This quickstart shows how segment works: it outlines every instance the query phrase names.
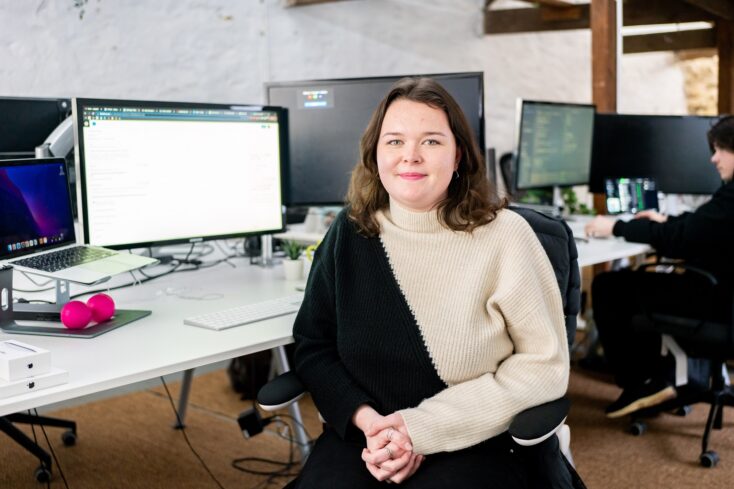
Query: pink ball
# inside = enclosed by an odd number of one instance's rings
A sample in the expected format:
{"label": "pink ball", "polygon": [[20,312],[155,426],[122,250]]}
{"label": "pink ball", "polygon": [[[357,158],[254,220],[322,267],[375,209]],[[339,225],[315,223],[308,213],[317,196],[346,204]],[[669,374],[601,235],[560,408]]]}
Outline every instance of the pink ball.
{"label": "pink ball", "polygon": [[103,293],[99,293],[88,299],[86,305],[91,311],[91,317],[95,322],[100,323],[109,320],[114,315],[115,309],[115,304],[112,298],[108,295]]}
{"label": "pink ball", "polygon": [[62,307],[60,314],[62,323],[67,327],[71,329],[82,329],[90,322],[92,315],[91,311],[84,302],[74,300],[67,303]]}

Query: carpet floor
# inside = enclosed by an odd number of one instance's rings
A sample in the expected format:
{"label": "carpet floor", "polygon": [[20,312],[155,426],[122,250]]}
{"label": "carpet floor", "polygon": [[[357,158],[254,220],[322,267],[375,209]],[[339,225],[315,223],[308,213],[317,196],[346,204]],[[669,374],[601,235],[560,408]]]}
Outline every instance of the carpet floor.
{"label": "carpet floor", "polygon": [[[731,488],[734,475],[734,409],[725,408],[724,429],[713,433],[710,447],[718,451],[722,461],[713,470],[698,466],[700,439],[708,408],[698,404],[686,418],[663,414],[649,421],[649,431],[639,438],[627,433],[628,419],[606,420],[602,409],[618,395],[618,389],[600,377],[581,371],[573,371],[569,393],[572,400],[572,409],[568,420],[572,433],[572,450],[578,470],[590,489],[669,488]],[[56,411],[51,415],[75,420],[78,424],[78,441],[74,447],[63,447],[59,429],[46,429],[70,489],[127,488],[218,488],[217,484],[189,448],[182,432],[172,429],[174,415],[165,390],[160,387]],[[280,488],[288,481],[287,477],[268,481],[268,477],[241,472],[232,466],[233,460],[248,457],[287,461],[290,445],[276,425],[270,424],[264,433],[250,439],[244,439],[236,423],[237,414],[251,406],[251,401],[242,400],[230,387],[224,370],[195,377],[186,422],[186,434],[195,450],[224,488]],[[35,481],[33,473],[39,462],[6,436],[0,433],[0,488],[38,488],[43,486]],[[317,414],[309,399],[302,403],[305,421],[311,435],[316,436],[320,430]],[[264,463],[246,462],[247,468],[269,472],[274,467]],[[51,487],[66,487],[55,466]],[[173,397],[177,399],[178,383],[170,386]]]}

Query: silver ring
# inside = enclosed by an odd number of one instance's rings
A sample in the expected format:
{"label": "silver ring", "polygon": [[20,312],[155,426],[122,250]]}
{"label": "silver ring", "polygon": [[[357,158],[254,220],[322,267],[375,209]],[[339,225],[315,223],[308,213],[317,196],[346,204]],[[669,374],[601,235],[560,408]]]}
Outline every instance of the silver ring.
{"label": "silver ring", "polygon": [[385,450],[387,451],[388,455],[389,458],[392,459],[393,454],[391,450],[388,446],[385,446]]}
{"label": "silver ring", "polygon": [[393,433],[394,433],[394,429],[393,428],[389,428],[388,433],[387,431],[386,438],[390,441],[391,441]]}

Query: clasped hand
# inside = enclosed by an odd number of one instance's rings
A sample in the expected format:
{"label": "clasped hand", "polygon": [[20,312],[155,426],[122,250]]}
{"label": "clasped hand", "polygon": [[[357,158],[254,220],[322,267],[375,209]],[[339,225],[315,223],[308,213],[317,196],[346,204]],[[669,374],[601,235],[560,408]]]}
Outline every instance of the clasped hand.
{"label": "clasped hand", "polygon": [[396,413],[383,417],[374,411],[375,415],[363,431],[365,435],[367,447],[362,451],[362,459],[370,473],[379,481],[385,481],[399,484],[414,474],[424,460],[424,456],[415,453],[402,416]]}

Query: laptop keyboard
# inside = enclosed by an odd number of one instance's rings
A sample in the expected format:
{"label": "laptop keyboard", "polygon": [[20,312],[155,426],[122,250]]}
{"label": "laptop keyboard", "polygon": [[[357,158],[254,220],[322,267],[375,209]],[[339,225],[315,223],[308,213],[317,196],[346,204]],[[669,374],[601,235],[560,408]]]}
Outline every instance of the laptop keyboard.
{"label": "laptop keyboard", "polygon": [[14,261],[13,260],[12,264],[49,272],[56,272],[68,268],[108,257],[117,254],[117,252],[105,249],[82,246],[76,246],[61,250]]}

